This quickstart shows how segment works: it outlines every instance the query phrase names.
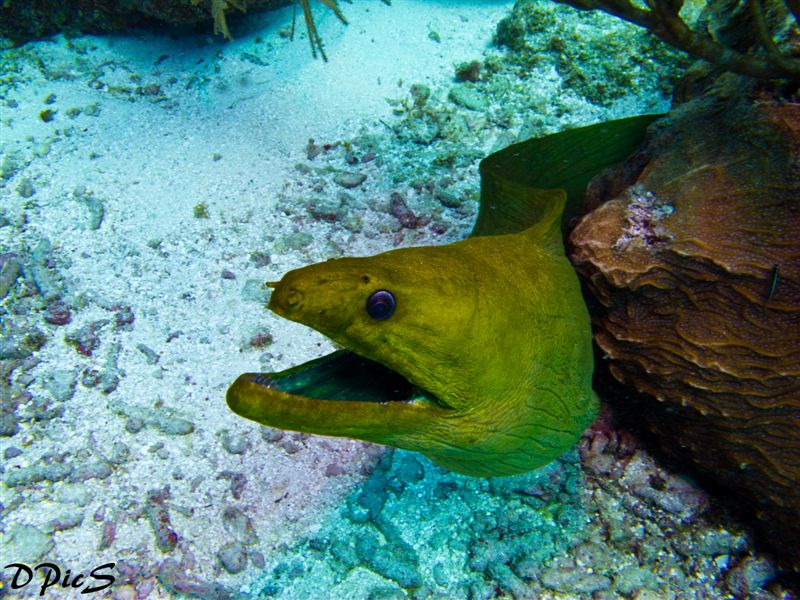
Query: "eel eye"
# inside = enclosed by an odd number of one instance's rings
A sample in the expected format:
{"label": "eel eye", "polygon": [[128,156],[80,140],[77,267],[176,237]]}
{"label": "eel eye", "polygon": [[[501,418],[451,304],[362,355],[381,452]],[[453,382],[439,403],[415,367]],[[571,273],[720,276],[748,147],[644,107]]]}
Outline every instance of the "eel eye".
{"label": "eel eye", "polygon": [[379,290],[372,293],[367,300],[366,305],[366,309],[369,316],[375,320],[386,320],[392,316],[396,307],[396,300],[393,294],[387,290]]}

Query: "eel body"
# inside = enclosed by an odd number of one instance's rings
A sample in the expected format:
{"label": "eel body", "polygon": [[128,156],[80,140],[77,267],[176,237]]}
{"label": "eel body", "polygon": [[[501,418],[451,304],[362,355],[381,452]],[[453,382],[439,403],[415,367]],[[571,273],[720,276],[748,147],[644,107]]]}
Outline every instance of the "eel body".
{"label": "eel body", "polygon": [[418,451],[448,469],[472,476],[512,475],[541,467],[571,447],[597,414],[597,400],[592,389],[593,358],[591,329],[577,276],[563,251],[562,222],[565,205],[576,206],[589,179],[598,171],[621,160],[638,144],[653,115],[573,130],[512,146],[482,161],[482,193],[480,214],[471,238],[447,245],[398,249],[369,257],[335,259],[288,272],[274,288],[268,307],[281,316],[312,327],[347,349],[279,373],[241,375],[229,388],[226,402],[235,413],[268,426],[323,435],[348,437]]}

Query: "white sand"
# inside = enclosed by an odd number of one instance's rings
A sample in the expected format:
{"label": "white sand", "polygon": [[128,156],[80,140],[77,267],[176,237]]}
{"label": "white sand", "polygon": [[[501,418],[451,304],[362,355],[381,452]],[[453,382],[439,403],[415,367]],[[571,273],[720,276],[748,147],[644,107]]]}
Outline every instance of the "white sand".
{"label": "white sand", "polygon": [[[269,330],[275,339],[268,368],[281,369],[330,349],[317,335],[272,316],[260,304],[241,299],[246,279],[277,279],[287,269],[325,258],[333,226],[311,224],[317,242],[304,251],[273,255],[272,265],[258,269],[248,259],[255,249],[271,253],[271,242],[296,227],[276,210],[276,198],[312,136],[321,143],[347,137],[391,113],[385,98],[403,95],[398,81],[438,84],[450,80],[456,62],[480,57],[498,20],[514,2],[399,0],[391,8],[375,0],[342,6],[351,24],[346,28],[319,6],[315,11],[330,61],[312,60],[305,35],[291,42],[277,35],[291,20],[291,8],[257,16],[232,27],[236,40],[227,44],[203,35],[174,41],[165,36],[140,35],[78,38],[70,50],[63,38],[27,45],[26,53],[41,57],[49,72],[73,73],[75,78],[47,77],[28,63],[21,82],[7,95],[19,104],[1,114],[3,150],[16,148],[30,163],[0,190],[0,203],[10,216],[20,219],[25,201],[14,191],[24,176],[36,188],[22,240],[2,228],[4,247],[50,239],[71,299],[86,302],[39,355],[44,361],[34,372],[40,378],[56,369],[78,372],[87,367],[101,369],[113,340],[123,344],[118,366],[125,375],[110,396],[78,384],[61,421],[23,425],[23,431],[1,444],[24,448],[23,454],[7,463],[6,469],[30,466],[46,451],[70,452],[74,462],[108,457],[117,440],[130,447],[131,457],[107,479],[87,481],[92,500],[80,509],[54,501],[64,483],[38,485],[22,493],[27,501],[10,515],[6,528],[25,522],[44,530],[54,516],[78,510],[85,514],[82,526],[52,535],[56,549],[46,557],[78,571],[112,560],[152,566],[164,557],[153,546],[153,532],[141,512],[148,491],[169,485],[171,523],[182,539],[176,558],[192,553],[197,561],[193,574],[206,580],[241,581],[222,572],[214,555],[228,537],[219,518],[224,505],[242,506],[257,529],[262,553],[312,530],[357,480],[363,445],[311,437],[295,455],[262,441],[257,426],[230,413],[223,400],[226,387],[241,372],[261,369],[258,350],[239,351],[255,332]],[[133,435],[109,405],[113,401],[143,408],[162,403],[195,423],[194,434],[168,437],[149,427]],[[88,360],[60,341],[65,333],[97,319],[114,318],[107,306],[130,305],[136,318],[132,332],[114,332],[110,325],[101,332],[101,345]],[[72,197],[78,187],[102,201],[106,213],[99,231],[87,230],[88,209]],[[159,83],[169,100],[159,102],[109,87],[145,85]],[[222,430],[246,436],[251,446],[242,456],[229,454],[221,446]],[[225,470],[247,474],[248,482],[240,502],[231,499],[228,481],[216,477]],[[105,551],[97,551],[104,521],[116,522],[116,541]],[[391,242],[355,240],[347,253],[368,253]],[[99,115],[67,117],[67,109],[99,105]],[[158,365],[149,365],[136,345],[144,344],[161,355]],[[325,466],[335,461],[344,467],[345,475],[325,478]],[[210,219],[194,219],[193,206],[206,202]],[[59,111],[48,124],[38,117],[45,107]],[[243,52],[257,54],[266,67],[241,58]],[[95,74],[107,85],[98,90],[89,85]],[[441,44],[428,39],[430,29],[440,33]],[[222,279],[222,269],[234,271],[236,280]],[[57,95],[52,105],[43,104],[48,93]],[[150,450],[161,442],[163,459]],[[36,382],[33,394],[48,394]],[[162,597],[158,584],[150,597]]]}

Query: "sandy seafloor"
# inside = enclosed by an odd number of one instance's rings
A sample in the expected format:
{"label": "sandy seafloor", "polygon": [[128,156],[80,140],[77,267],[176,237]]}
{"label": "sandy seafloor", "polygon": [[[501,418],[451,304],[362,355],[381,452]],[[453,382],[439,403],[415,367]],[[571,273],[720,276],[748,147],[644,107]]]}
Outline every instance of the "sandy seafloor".
{"label": "sandy seafloor", "polygon": [[[526,59],[490,43],[498,21],[512,10],[513,1],[398,0],[391,6],[366,0],[343,6],[351,25],[344,27],[319,5],[315,10],[330,62],[312,59],[304,34],[291,41],[279,34],[291,22],[291,8],[232,21],[233,42],[198,34],[141,31],[126,35],[59,37],[4,50],[0,108],[0,250],[3,255],[2,339],[3,563],[54,563],[77,574],[114,561],[115,587],[89,596],[63,587],[48,589],[47,597],[198,598],[616,598],[790,597],[771,581],[776,569],[738,523],[689,480],[666,471],[631,437],[604,420],[562,459],[532,475],[481,481],[447,473],[420,456],[352,441],[277,432],[243,420],[226,409],[225,388],[240,372],[283,369],[327,352],[332,346],[318,334],[266,312],[264,283],[296,267],[340,255],[366,255],[401,245],[445,243],[466,236],[477,212],[477,160],[510,142],[572,126],[668,108],[670,84],[680,61],[672,58],[667,67],[643,56],[655,46],[636,30],[604,16],[584,15],[541,1],[542,31],[529,31]],[[454,64],[482,60],[482,81],[456,83]],[[1,594],[36,596],[42,578],[14,591],[6,568]],[[627,79],[604,81],[616,67]]]}

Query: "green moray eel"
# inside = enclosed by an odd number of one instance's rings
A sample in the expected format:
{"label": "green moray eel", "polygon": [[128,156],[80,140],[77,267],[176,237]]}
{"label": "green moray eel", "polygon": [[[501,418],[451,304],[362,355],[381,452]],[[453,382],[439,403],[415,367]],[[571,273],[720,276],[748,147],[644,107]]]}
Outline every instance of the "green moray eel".
{"label": "green moray eel", "polygon": [[592,389],[593,356],[589,318],[576,275],[564,253],[561,224],[566,203],[573,213],[589,179],[602,169],[623,159],[640,141],[653,116],[644,116],[570,131],[512,146],[481,162],[482,190],[480,214],[471,238],[447,245],[397,249],[370,257],[334,259],[288,272],[275,286],[268,307],[280,316],[310,326],[347,349],[279,373],[241,375],[227,391],[227,404],[237,414],[269,426],[324,435],[348,437],[420,452],[447,469],[473,476],[513,475],[540,467],[572,447],[597,414],[597,400]]}

